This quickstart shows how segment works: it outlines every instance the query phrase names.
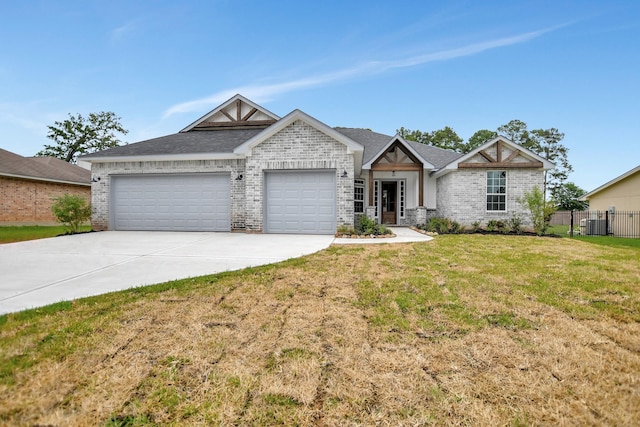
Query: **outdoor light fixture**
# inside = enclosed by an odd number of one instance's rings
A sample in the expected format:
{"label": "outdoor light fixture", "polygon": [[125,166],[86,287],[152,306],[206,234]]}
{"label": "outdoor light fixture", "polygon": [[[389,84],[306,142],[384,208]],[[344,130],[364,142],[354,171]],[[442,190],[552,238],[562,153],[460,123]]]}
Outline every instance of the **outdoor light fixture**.
{"label": "outdoor light fixture", "polygon": [[348,176],[348,174],[346,170],[344,170],[342,176],[342,178],[347,178]]}
{"label": "outdoor light fixture", "polygon": [[392,176],[395,177],[396,175],[395,169],[393,172],[392,170]]}
{"label": "outdoor light fixture", "polygon": [[241,174],[239,174],[235,179],[235,180],[240,181],[243,179],[243,175]]}
{"label": "outdoor light fixture", "polygon": [[101,177],[92,177],[91,181],[92,183],[99,182],[101,179]]}

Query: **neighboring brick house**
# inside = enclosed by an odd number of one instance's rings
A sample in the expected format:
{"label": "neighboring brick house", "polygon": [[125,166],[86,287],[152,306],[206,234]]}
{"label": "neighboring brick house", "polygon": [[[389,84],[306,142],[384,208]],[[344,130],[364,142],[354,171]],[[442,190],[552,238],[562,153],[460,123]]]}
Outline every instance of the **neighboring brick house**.
{"label": "neighboring brick house", "polygon": [[354,226],[358,215],[366,215],[381,223],[396,225],[412,225],[423,223],[431,216],[444,216],[466,225],[496,219],[506,219],[525,212],[515,200],[537,185],[542,187],[545,170],[553,169],[554,165],[532,152],[502,137],[495,138],[466,155],[362,129],[332,128],[297,109],[281,118],[240,95],[237,95],[177,133],[84,156],[82,160],[92,163],[92,182],[93,228],[99,230],[172,230],[217,231],[243,230],[248,232],[333,234],[340,225]]}
{"label": "neighboring brick house", "polygon": [[57,222],[50,209],[54,198],[67,194],[78,194],[90,201],[91,194],[90,171],[84,168],[50,157],[24,157],[0,148],[0,223],[5,225],[34,224],[46,225]]}

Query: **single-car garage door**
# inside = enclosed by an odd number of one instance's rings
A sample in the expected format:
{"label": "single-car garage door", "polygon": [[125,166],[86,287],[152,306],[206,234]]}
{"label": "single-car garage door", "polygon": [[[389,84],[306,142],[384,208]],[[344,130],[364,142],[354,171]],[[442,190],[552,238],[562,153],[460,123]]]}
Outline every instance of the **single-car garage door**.
{"label": "single-car garage door", "polygon": [[158,175],[111,176],[111,214],[112,228],[116,230],[183,231],[230,231],[230,176],[217,174],[191,174],[185,175],[167,174]]}
{"label": "single-car garage door", "polygon": [[274,171],[265,173],[265,209],[264,232],[269,233],[328,234],[334,234],[336,230],[336,194],[335,171]]}

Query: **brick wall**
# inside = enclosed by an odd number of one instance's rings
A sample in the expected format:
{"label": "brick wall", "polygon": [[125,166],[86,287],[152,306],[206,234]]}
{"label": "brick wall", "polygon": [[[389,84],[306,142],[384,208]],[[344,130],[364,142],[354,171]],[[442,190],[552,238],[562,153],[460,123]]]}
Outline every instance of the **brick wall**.
{"label": "brick wall", "polygon": [[245,180],[235,180],[240,174],[244,175],[245,159],[237,160],[211,160],[177,161],[92,163],[92,175],[94,179],[92,186],[92,225],[95,230],[108,230],[110,218],[109,206],[110,188],[110,175],[125,175],[171,173],[228,173],[231,177],[231,230],[245,229]]}
{"label": "brick wall", "polygon": [[87,201],[91,201],[91,192],[90,187],[86,186],[47,182],[5,177],[0,177],[0,222],[7,224],[40,224],[44,225],[56,223],[56,220],[51,211],[51,206],[54,199],[65,194],[76,194],[85,197]]}
{"label": "brick wall", "polygon": [[542,170],[530,169],[507,169],[507,204],[506,211],[496,212],[490,212],[486,210],[486,174],[488,169],[459,169],[437,179],[437,216],[444,217],[454,220],[465,226],[470,226],[474,221],[479,221],[484,225],[490,220],[508,220],[515,214],[522,218],[524,227],[528,227],[532,225],[528,211],[521,206],[517,201],[525,192],[530,191],[536,186],[543,188],[544,176]]}
{"label": "brick wall", "polygon": [[[353,199],[354,159],[352,154],[347,154],[347,147],[299,119],[279,132],[253,148],[251,154],[247,159],[246,168],[246,224],[247,230],[256,231],[262,231],[263,209],[264,171],[273,170],[328,169],[335,170],[337,199],[336,204],[337,226],[343,225],[354,226],[354,203]],[[342,177],[343,171],[347,172],[347,178]]]}
{"label": "brick wall", "polygon": [[[222,172],[231,174],[231,229],[261,232],[263,227],[263,206],[264,172],[271,170],[289,170],[312,169],[335,170],[337,199],[336,208],[336,224],[353,226],[354,220],[353,186],[354,170],[354,159],[352,154],[347,154],[346,146],[302,121],[296,121],[279,132],[253,148],[248,159],[187,161],[94,163],[92,167],[92,204],[93,208],[92,223],[95,230],[109,230],[110,213],[109,208],[110,186],[110,176],[120,174],[194,173],[199,172]],[[347,172],[348,178],[342,178],[343,171]],[[240,174],[244,175],[242,180],[236,179]]]}

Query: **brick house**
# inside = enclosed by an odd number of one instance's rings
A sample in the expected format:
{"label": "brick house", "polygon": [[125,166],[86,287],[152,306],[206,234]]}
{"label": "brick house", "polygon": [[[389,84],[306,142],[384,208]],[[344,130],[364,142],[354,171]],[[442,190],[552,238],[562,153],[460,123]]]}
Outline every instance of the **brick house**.
{"label": "brick house", "polygon": [[54,199],[65,194],[78,194],[90,201],[91,195],[90,170],[50,157],[24,157],[0,148],[0,222],[4,225],[35,224],[45,225],[55,223],[56,220],[51,211],[51,206]]}
{"label": "brick house", "polygon": [[179,230],[333,234],[340,225],[354,226],[359,215],[366,215],[381,223],[393,225],[423,224],[429,216],[444,216],[466,225],[525,214],[516,199],[537,185],[543,187],[544,171],[554,167],[552,163],[501,136],[465,155],[363,129],[332,128],[299,110],[295,110],[281,118],[240,95],[236,95],[177,133],[107,150],[81,157],[92,164],[92,182],[93,227],[98,230]]}

